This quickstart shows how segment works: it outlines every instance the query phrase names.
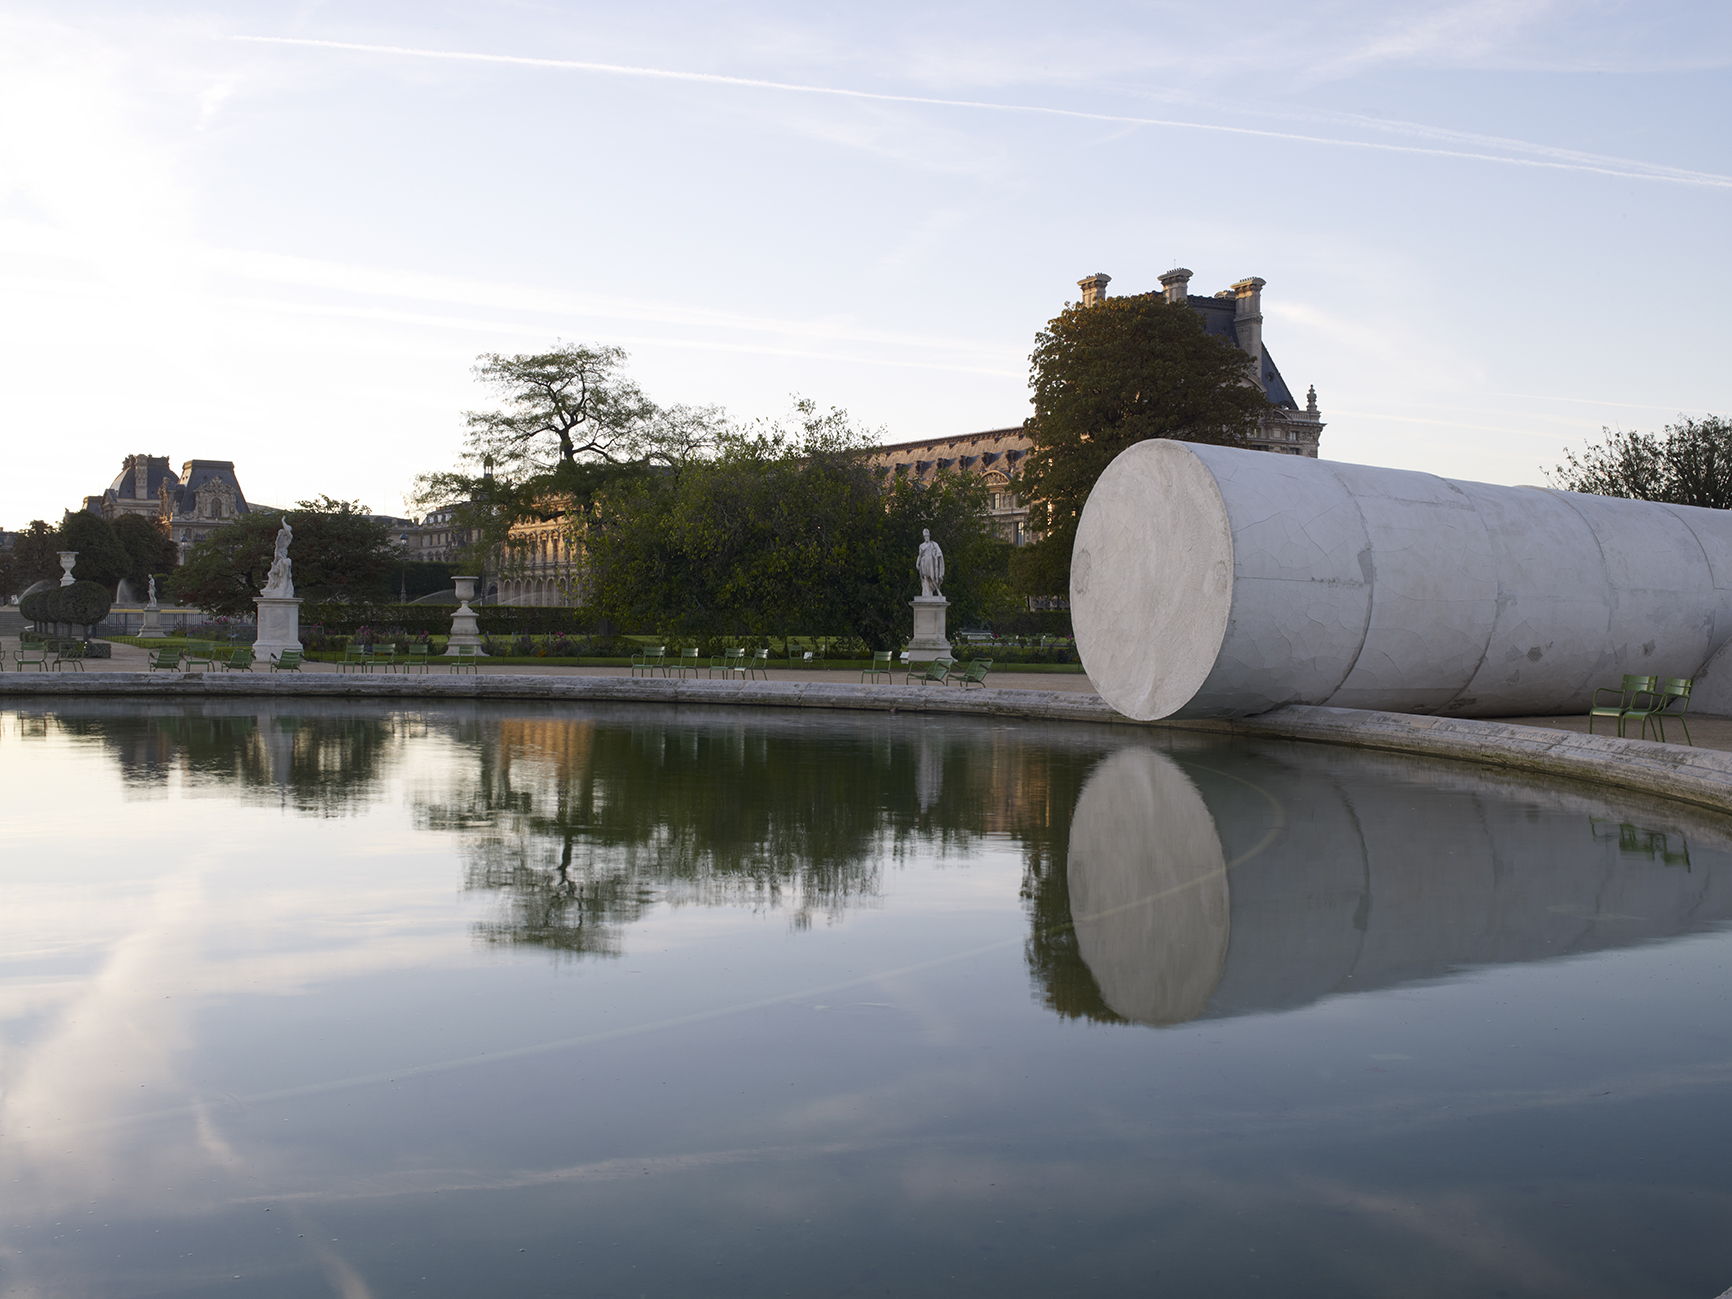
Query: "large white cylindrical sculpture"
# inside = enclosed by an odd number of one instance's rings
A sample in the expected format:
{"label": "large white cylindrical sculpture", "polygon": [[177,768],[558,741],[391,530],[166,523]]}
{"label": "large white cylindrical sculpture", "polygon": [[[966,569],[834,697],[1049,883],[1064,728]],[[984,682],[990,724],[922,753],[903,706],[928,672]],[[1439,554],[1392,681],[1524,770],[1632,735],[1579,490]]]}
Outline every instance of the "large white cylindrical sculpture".
{"label": "large white cylindrical sculpture", "polygon": [[1157,439],[1134,445],[1112,461],[1088,498],[1073,551],[1071,605],[1079,655],[1098,691],[1117,711],[1137,719],[1244,716],[1290,703],[1483,717],[1583,713],[1596,686],[1617,685],[1622,674],[1692,677],[1732,634],[1732,512],[1439,478],[1429,474]]}

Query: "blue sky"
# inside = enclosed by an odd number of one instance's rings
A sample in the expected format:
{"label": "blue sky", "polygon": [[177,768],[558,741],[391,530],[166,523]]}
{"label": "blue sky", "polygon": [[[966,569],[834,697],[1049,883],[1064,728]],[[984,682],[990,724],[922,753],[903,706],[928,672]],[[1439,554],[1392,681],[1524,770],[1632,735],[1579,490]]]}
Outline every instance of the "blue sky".
{"label": "blue sky", "polygon": [[1020,423],[1033,333],[1097,270],[1131,293],[1182,263],[1199,293],[1263,276],[1266,343],[1295,391],[1315,383],[1327,421],[1324,456],[1498,482],[1530,482],[1605,425],[1652,430],[1681,414],[1729,413],[1726,236],[1732,211],[1732,6],[1606,3],[874,4],[97,4],[0,3],[0,418],[10,471],[0,478],[0,527],[58,513],[109,483],[127,452],[235,460],[249,498],[279,504],[325,492],[398,513],[415,472],[454,463],[478,352],[536,350],[559,339],[624,345],[634,377],[660,402],[719,403],[740,419],[778,414],[800,393],[900,440]]}

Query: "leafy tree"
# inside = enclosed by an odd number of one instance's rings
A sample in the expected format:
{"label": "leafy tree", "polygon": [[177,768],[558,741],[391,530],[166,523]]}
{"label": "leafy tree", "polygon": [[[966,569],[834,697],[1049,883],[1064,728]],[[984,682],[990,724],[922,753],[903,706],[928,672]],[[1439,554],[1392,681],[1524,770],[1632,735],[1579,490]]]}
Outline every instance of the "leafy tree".
{"label": "leafy tree", "polygon": [[[366,506],[325,496],[315,501],[302,501],[286,516],[295,534],[290,553],[296,595],[312,599],[381,600],[389,597],[396,560],[387,523],[370,517]],[[256,511],[216,530],[195,546],[170,579],[170,592],[177,601],[218,613],[253,614],[253,598],[262,594],[271,564],[275,538],[284,516]]]}
{"label": "leafy tree", "polygon": [[61,548],[57,532],[42,519],[31,521],[27,529],[17,535],[11,548],[0,553],[0,594],[13,595],[19,594],[37,582],[57,577],[61,572],[56,552]]}
{"label": "leafy tree", "polygon": [[99,516],[83,511],[66,511],[59,532],[59,550],[75,550],[79,554],[72,573],[77,580],[93,582],[107,589],[112,597],[117,584],[127,573],[130,567],[130,558],[110,524]]}
{"label": "leafy tree", "polygon": [[1241,446],[1269,405],[1260,389],[1248,381],[1247,356],[1230,343],[1207,334],[1199,314],[1156,293],[1104,299],[1092,306],[1070,305],[1037,336],[1031,362],[1034,413],[1024,425],[1034,444],[1017,488],[1030,503],[1029,527],[1046,535],[1016,558],[1017,585],[1026,594],[1047,595],[1067,592],[1070,554],[1082,508],[1098,476],[1117,455],[1133,443],[1160,437]]}
{"label": "leafy tree", "polygon": [[983,616],[1008,600],[999,548],[982,513],[984,487],[972,477],[947,477],[928,488],[902,482],[882,491],[863,454],[870,440],[838,410],[821,413],[811,401],[799,401],[793,426],[762,424],[728,436],[718,457],[641,478],[601,498],[584,542],[593,603],[623,623],[701,635],[770,636],[855,634],[874,647],[892,646],[910,621],[906,603],[919,590],[913,567],[921,527],[929,527],[947,551],[955,578],[946,589],[959,619]]}
{"label": "leafy tree", "polygon": [[539,516],[578,514],[590,508],[597,492],[641,476],[653,465],[676,466],[712,451],[726,423],[716,407],[658,407],[621,372],[628,354],[616,347],[557,344],[550,351],[531,355],[482,354],[473,370],[477,380],[492,389],[502,402],[495,410],[465,412],[467,431],[462,468],[419,475],[414,500],[420,507],[454,506],[453,526],[477,537],[467,566],[512,567],[506,541],[511,525]]}
{"label": "leafy tree", "polygon": [[1699,420],[1684,418],[1678,424],[1665,426],[1660,435],[1602,429],[1604,441],[1585,447],[1580,457],[1565,448],[1565,463],[1546,473],[1548,480],[1564,490],[1719,509],[1732,508],[1732,419],[1711,415]]}
{"label": "leafy tree", "polygon": [[125,578],[137,599],[146,599],[149,576],[165,576],[175,568],[178,555],[177,547],[161,522],[138,515],[124,514],[112,522],[113,533],[127,554],[129,562]]}

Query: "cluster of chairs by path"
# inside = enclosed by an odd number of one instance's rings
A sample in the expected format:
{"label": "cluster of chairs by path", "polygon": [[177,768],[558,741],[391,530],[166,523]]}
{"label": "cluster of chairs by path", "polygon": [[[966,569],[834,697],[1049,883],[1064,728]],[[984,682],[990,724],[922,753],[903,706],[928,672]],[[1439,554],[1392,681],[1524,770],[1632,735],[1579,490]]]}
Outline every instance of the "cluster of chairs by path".
{"label": "cluster of chairs by path", "polygon": [[[194,671],[251,671],[258,660],[254,648],[249,645],[219,645],[213,642],[189,642],[186,647],[165,647],[150,651],[147,671],[189,672]],[[299,671],[301,653],[286,650],[276,659],[266,659],[266,665],[273,671]]]}
{"label": "cluster of chairs by path", "polygon": [[[749,651],[742,647],[728,649],[705,660],[696,648],[681,649],[670,659],[667,646],[647,647],[630,658],[630,676],[696,677],[701,673],[713,678],[749,680],[761,677],[767,681],[771,664],[770,651],[766,648]],[[894,663],[892,651],[878,651],[861,674],[861,682],[893,681],[897,672],[904,673],[904,683],[974,685],[983,686],[993,660],[976,658],[959,671],[954,660],[943,656],[926,663],[914,664],[906,651]],[[789,667],[811,668],[824,666],[821,654],[806,650],[801,657],[788,660]]]}
{"label": "cluster of chairs by path", "polygon": [[1590,735],[1596,718],[1615,719],[1617,736],[1626,737],[1627,724],[1639,720],[1641,724],[1639,738],[1647,739],[1650,724],[1658,741],[1665,743],[1665,723],[1670,720],[1682,727],[1686,743],[1694,747],[1685,718],[1694,679],[1631,675],[1625,674],[1620,687],[1602,687],[1595,690],[1588,716]]}
{"label": "cluster of chairs by path", "polygon": [[[59,671],[65,669],[83,671],[87,652],[87,642],[73,639],[49,639],[28,631],[21,638],[20,645],[12,653],[17,670]],[[0,670],[5,668],[5,654],[0,650]]]}

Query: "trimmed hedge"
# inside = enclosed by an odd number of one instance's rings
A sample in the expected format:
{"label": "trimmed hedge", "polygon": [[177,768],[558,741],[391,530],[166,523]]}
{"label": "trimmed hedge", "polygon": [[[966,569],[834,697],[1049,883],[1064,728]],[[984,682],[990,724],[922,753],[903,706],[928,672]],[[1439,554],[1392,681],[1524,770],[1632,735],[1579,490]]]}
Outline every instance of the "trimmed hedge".
{"label": "trimmed hedge", "polygon": [[[332,635],[352,635],[365,626],[382,635],[442,635],[449,632],[456,605],[370,604],[331,601],[307,602],[301,609],[301,624],[319,624]],[[562,607],[530,606],[471,606],[478,617],[481,633],[495,635],[585,635],[595,632],[597,619],[591,610]]]}
{"label": "trimmed hedge", "polygon": [[22,616],[38,626],[49,625],[66,625],[90,627],[104,620],[112,606],[110,594],[103,586],[91,581],[79,581],[67,586],[53,588],[23,597],[19,606]]}

